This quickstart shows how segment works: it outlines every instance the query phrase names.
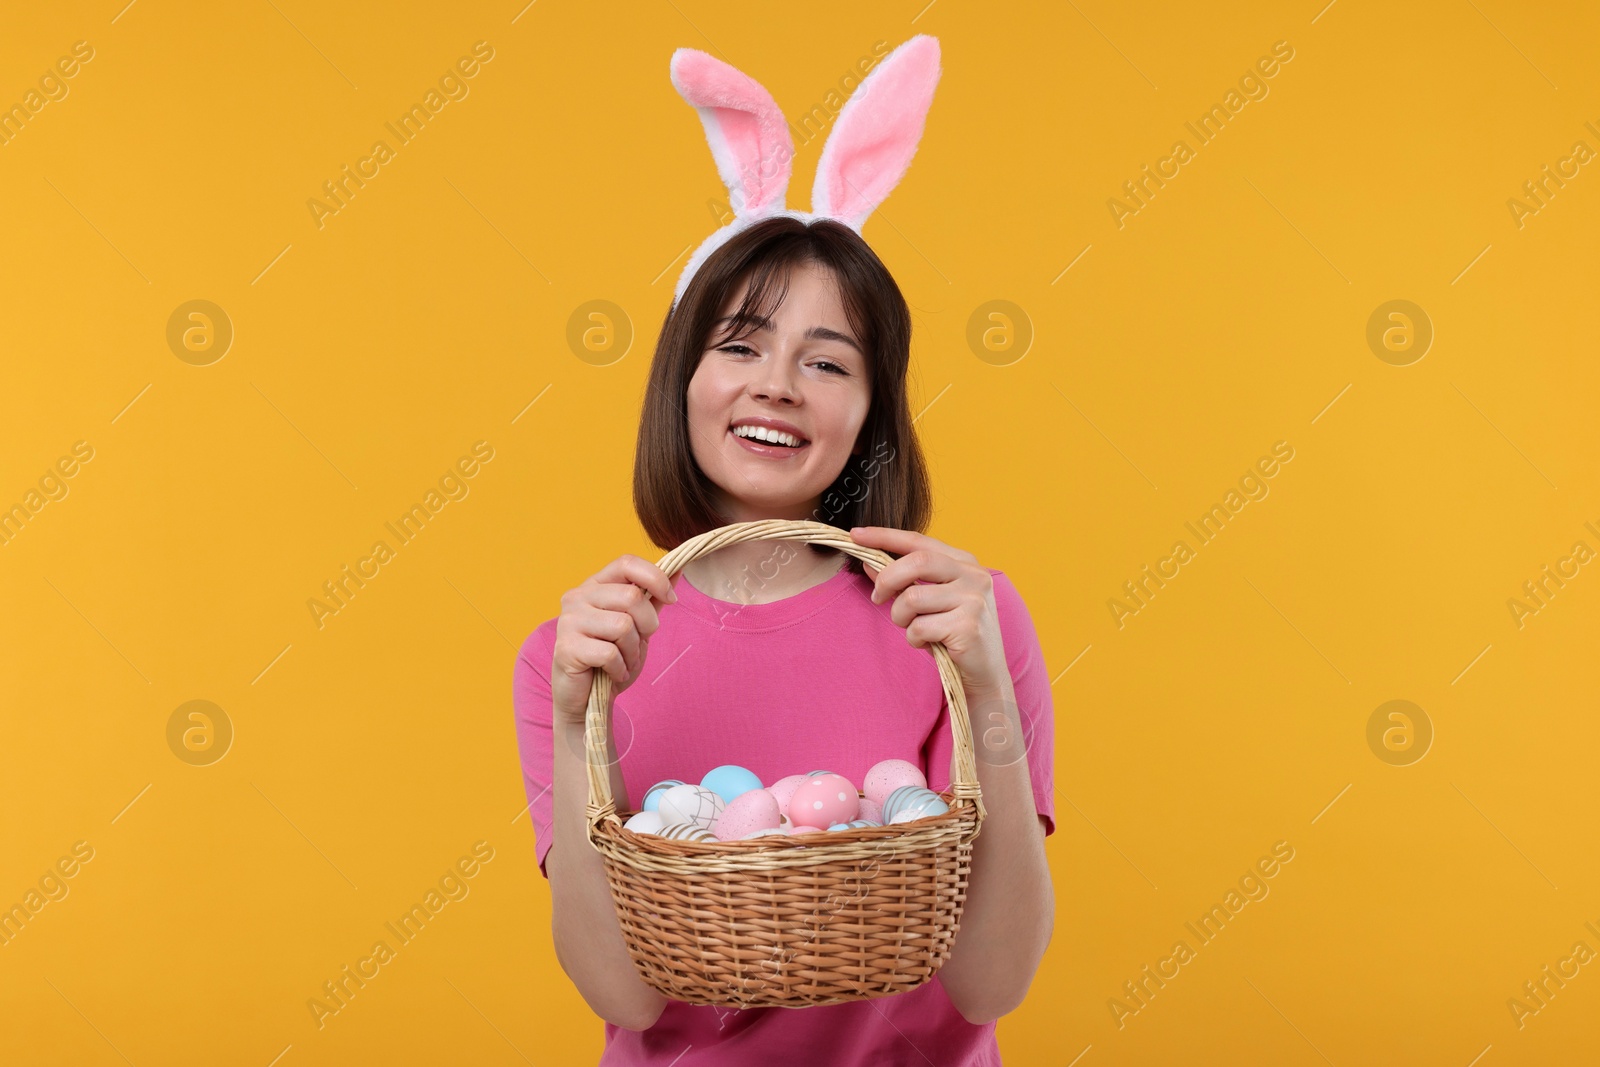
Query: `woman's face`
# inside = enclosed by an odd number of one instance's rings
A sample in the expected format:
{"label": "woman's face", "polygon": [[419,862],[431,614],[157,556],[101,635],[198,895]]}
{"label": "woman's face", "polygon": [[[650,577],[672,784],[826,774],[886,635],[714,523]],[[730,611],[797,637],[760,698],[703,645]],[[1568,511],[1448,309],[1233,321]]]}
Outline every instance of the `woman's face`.
{"label": "woman's face", "polygon": [[[687,413],[693,457],[718,490],[718,505],[731,522],[768,518],[809,518],[826,490],[845,467],[868,413],[871,397],[867,358],[849,325],[832,273],[820,265],[805,262],[794,267],[785,296],[765,326],[738,340],[716,344],[727,332],[727,319],[739,308],[746,286],[742,282],[723,307],[711,331],[711,340],[687,388]],[[772,442],[746,435],[759,428],[792,435]]]}

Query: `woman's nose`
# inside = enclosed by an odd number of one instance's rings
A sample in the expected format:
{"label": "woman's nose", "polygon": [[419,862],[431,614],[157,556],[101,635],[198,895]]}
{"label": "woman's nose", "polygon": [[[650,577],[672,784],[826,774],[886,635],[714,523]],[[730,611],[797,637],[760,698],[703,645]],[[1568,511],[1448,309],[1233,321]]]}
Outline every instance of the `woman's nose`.
{"label": "woman's nose", "polygon": [[773,354],[760,363],[752,380],[752,394],[763,399],[785,401],[792,404],[798,400],[790,361]]}

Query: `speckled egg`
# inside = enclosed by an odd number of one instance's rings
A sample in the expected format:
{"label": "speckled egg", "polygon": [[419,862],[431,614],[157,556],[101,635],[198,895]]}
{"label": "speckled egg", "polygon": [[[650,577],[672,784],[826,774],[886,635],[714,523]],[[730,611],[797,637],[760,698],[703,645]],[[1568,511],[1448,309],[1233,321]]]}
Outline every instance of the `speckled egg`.
{"label": "speckled egg", "polygon": [[927,788],[926,777],[917,765],[903,759],[887,759],[877,763],[870,768],[865,777],[862,790],[865,796],[881,806],[886,798],[896,789],[905,786]]}
{"label": "speckled egg", "polygon": [[782,778],[767,788],[779,802],[780,812],[785,815],[789,815],[789,803],[794,792],[802,782],[806,781],[807,775],[796,774]]}
{"label": "speckled egg", "polygon": [[657,811],[660,798],[662,794],[672,787],[685,784],[681,780],[669,779],[657,783],[648,789],[641,804],[641,811]]}
{"label": "speckled egg", "polygon": [[657,810],[666,824],[693,823],[708,830],[715,819],[725,807],[724,802],[716,793],[697,785],[679,784],[661,794]]}
{"label": "speckled egg", "polygon": [[821,827],[802,825],[797,825],[791,830],[791,835],[795,835],[811,833],[820,833],[825,832]]}
{"label": "speckled egg", "polygon": [[729,802],[712,823],[710,829],[721,840],[735,840],[747,837],[758,829],[781,829],[782,817],[777,800],[767,789],[757,788],[742,793]]}
{"label": "speckled egg", "polygon": [[855,787],[847,778],[830,772],[808,776],[799,785],[790,800],[788,811],[792,820],[807,825],[824,826],[839,822],[848,822],[857,817],[859,810],[859,796]]}
{"label": "speckled egg", "polygon": [[706,774],[701,782],[701,786],[716,793],[727,803],[748,792],[762,788],[762,783],[757,775],[745,768],[735,765],[723,765],[715,768]]}
{"label": "speckled egg", "polygon": [[880,825],[884,825],[881,804],[867,797],[862,797],[857,818],[872,820]]}
{"label": "speckled egg", "polygon": [[661,815],[656,811],[642,811],[635,814],[624,823],[625,828],[636,833],[647,834],[659,834],[665,825]]}

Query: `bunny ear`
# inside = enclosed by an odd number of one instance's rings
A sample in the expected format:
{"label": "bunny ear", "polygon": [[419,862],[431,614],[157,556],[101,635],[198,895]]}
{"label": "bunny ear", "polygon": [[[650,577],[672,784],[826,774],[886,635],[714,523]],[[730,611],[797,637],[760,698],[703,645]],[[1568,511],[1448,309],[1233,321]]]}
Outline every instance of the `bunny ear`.
{"label": "bunny ear", "polygon": [[937,38],[918,34],[892,51],[864,79],[847,102],[827,140],[818,167],[812,197],[812,213],[837,219],[859,232],[862,225],[904,175],[916,151],[940,73],[940,51]]}
{"label": "bunny ear", "polygon": [[786,120],[769,92],[748,75],[702,51],[682,47],[673,54],[670,66],[671,81],[685,100],[699,111],[720,177],[727,188],[734,213],[741,216],[759,215],[783,208],[794,152]]}

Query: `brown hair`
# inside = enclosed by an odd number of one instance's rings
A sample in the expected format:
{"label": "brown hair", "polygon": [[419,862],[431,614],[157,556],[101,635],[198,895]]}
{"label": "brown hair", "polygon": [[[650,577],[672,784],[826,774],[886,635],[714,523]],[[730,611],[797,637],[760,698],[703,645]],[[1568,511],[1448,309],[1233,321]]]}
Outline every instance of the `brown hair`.
{"label": "brown hair", "polygon": [[[909,411],[906,383],[910,355],[911,319],[907,303],[886,267],[855,231],[827,218],[809,223],[783,215],[758,222],[733,236],[702,263],[675,307],[668,310],[652,359],[636,445],[633,490],[635,510],[652,543],[665,549],[732,521],[714,511],[712,484],[693,458],[687,422],[686,390],[710,341],[711,329],[731,294],[748,278],[750,286],[728,327],[729,338],[740,336],[772,313],[786,293],[791,269],[812,262],[832,271],[849,323],[865,354],[872,399],[854,451],[810,518],[841,528],[872,525],[924,532],[932,516],[931,486]],[[861,563],[852,557],[847,566],[862,574]],[[816,552],[830,554],[836,550],[812,545]]]}

